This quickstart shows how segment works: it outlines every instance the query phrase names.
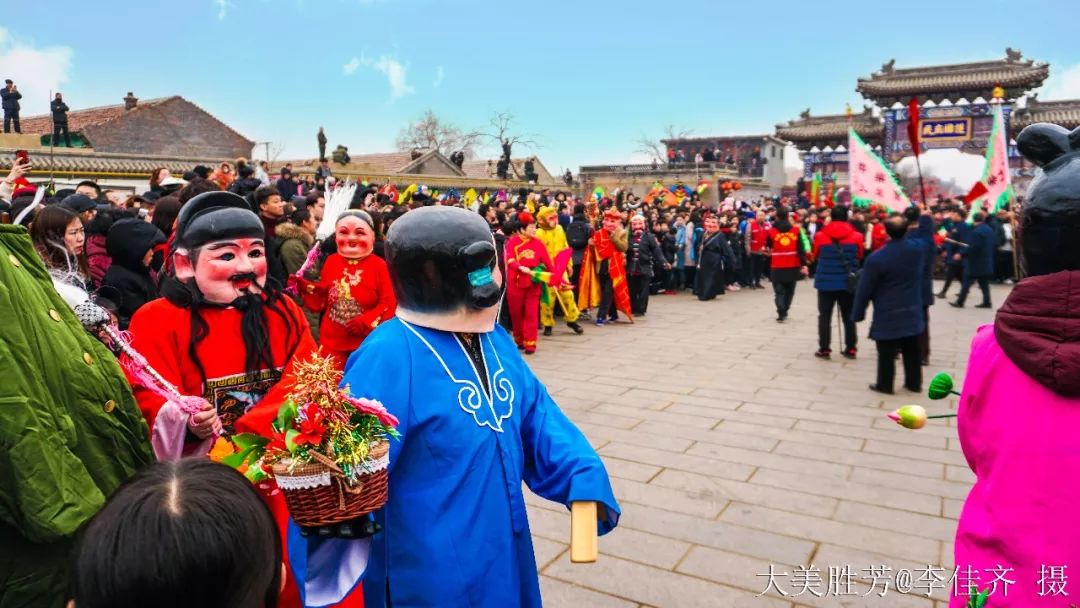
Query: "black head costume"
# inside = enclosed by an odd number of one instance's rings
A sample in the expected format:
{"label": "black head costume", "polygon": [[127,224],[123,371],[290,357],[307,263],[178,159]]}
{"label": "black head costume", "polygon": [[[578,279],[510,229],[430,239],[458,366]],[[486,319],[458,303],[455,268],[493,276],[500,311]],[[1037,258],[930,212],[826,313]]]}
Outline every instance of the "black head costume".
{"label": "black head costume", "polygon": [[1020,211],[1018,236],[1020,266],[1023,276],[1035,276],[1070,270],[1080,270],[1080,128],[1071,132],[1060,126],[1047,123],[1039,123],[1026,127],[1017,138],[1018,149],[1026,158],[1043,169],[1032,182]]}
{"label": "black head costume", "polygon": [[[287,329],[286,346],[290,354],[299,344],[302,324],[283,303],[281,289],[274,279],[267,274],[265,285],[257,285],[261,293],[249,293],[229,303],[216,303],[207,301],[193,278],[182,281],[173,276],[166,277],[161,283],[161,293],[171,304],[191,310],[191,341],[188,348],[189,355],[199,370],[204,384],[206,379],[205,370],[197,354],[197,345],[209,335],[210,328],[200,313],[200,308],[208,306],[233,307],[243,312],[241,332],[246,351],[245,360],[246,373],[251,376],[262,370],[274,368],[273,346],[270,341],[267,311],[277,315],[284,321]],[[195,265],[201,248],[210,243],[224,240],[249,238],[264,239],[265,233],[262,222],[251,210],[244,198],[228,192],[214,191],[195,196],[182,207],[177,218],[174,243],[177,255],[187,255]]]}
{"label": "black head costume", "polygon": [[399,308],[424,313],[449,313],[462,309],[486,309],[499,303],[502,288],[492,274],[497,262],[495,245],[489,225],[479,214],[457,207],[433,206],[413,210],[393,222],[386,238],[385,253]]}

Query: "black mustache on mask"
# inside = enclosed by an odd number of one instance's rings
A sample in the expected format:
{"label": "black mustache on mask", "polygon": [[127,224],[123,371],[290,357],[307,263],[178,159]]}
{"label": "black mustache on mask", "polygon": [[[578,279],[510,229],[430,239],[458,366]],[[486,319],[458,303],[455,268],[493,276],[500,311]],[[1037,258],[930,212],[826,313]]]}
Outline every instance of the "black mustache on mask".
{"label": "black mustache on mask", "polygon": [[250,272],[248,273],[243,273],[235,274],[230,277],[230,281],[236,282],[237,281],[248,281],[255,282],[258,276],[254,273]]}

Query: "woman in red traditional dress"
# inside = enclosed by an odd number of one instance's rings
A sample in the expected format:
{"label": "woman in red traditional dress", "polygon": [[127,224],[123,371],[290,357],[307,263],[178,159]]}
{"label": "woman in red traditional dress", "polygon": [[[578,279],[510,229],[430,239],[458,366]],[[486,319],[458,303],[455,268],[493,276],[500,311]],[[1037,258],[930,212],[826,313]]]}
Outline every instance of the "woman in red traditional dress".
{"label": "woman in red traditional dress", "polygon": [[361,210],[348,210],[339,217],[335,226],[336,253],[329,256],[323,265],[318,282],[301,281],[301,290],[304,306],[314,312],[322,313],[320,324],[320,343],[324,351],[334,357],[340,369],[344,369],[347,358],[379,324],[394,317],[396,309],[396,301],[385,261],[372,254],[375,238],[374,222],[368,213]]}

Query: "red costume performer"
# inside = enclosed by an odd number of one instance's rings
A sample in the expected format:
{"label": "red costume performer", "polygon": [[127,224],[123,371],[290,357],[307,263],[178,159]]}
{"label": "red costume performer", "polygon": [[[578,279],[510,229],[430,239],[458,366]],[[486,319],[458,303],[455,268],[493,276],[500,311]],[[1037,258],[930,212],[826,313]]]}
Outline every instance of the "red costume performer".
{"label": "red costume performer", "polygon": [[531,213],[523,212],[518,215],[519,226],[517,232],[506,242],[505,251],[507,274],[507,296],[515,343],[529,355],[536,351],[540,300],[543,288],[541,283],[551,281],[553,264],[545,246],[536,235],[536,223]]}
{"label": "red costume performer", "polygon": [[369,214],[359,210],[350,210],[342,214],[336,222],[335,233],[337,252],[328,257],[323,266],[318,283],[300,280],[303,303],[310,311],[323,313],[320,322],[320,343],[326,353],[334,357],[340,369],[344,369],[345,362],[372,330],[382,322],[392,319],[396,310],[396,302],[386,263],[377,256],[371,255],[375,238],[373,223]]}
{"label": "red costume performer", "polygon": [[578,305],[581,310],[598,308],[596,319],[597,325],[603,325],[607,318],[614,320],[614,310],[622,311],[631,323],[633,322],[632,311],[627,278],[625,253],[628,248],[628,234],[621,227],[622,217],[616,209],[612,208],[604,212],[602,228],[595,232],[586,251],[579,280],[579,296]]}
{"label": "red costume performer", "polygon": [[[185,455],[206,454],[215,436],[249,431],[269,437],[271,423],[295,381],[292,371],[296,362],[307,359],[316,348],[306,320],[298,305],[279,291],[267,285],[267,261],[262,223],[240,196],[222,192],[210,192],[195,197],[181,210],[176,229],[175,277],[167,277],[162,284],[163,298],[150,302],[135,313],[129,328],[132,344],[150,364],[188,400],[203,401],[203,410],[189,415],[151,390],[136,384],[133,391],[150,427],[158,459],[170,459]],[[289,515],[282,495],[271,482],[258,485],[279,526],[286,555],[290,549],[287,534]],[[278,607],[290,608],[302,606],[290,559]],[[358,586],[338,606],[362,606],[362,593]]]}

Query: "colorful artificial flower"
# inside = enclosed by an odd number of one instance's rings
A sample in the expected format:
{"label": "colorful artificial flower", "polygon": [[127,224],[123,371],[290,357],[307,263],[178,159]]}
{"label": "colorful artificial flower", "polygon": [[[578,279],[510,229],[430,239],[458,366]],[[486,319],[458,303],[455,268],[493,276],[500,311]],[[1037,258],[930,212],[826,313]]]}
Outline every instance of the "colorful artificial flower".
{"label": "colorful artificial flower", "polygon": [[886,415],[902,426],[909,429],[921,429],[925,425],[927,418],[927,412],[922,406],[916,405],[906,405]]}
{"label": "colorful artificial flower", "polygon": [[308,403],[300,409],[301,413],[299,427],[299,432],[296,436],[293,441],[297,445],[319,445],[322,441],[323,437],[326,432],[326,426],[324,423],[324,417],[317,404],[313,403]]}

